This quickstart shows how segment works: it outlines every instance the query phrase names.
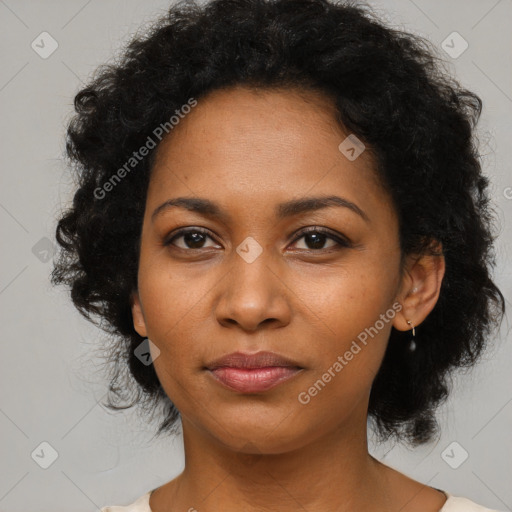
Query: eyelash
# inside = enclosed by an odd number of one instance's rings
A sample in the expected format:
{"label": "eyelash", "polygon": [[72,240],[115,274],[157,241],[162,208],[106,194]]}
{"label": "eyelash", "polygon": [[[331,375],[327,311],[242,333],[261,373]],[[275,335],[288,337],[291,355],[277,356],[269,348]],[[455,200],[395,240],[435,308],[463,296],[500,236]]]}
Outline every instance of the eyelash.
{"label": "eyelash", "polygon": [[[299,231],[296,237],[291,243],[295,243],[306,235],[312,233],[325,235],[329,239],[335,241],[338,246],[325,249],[301,249],[302,251],[317,252],[328,252],[334,250],[339,250],[342,248],[348,248],[352,247],[352,243],[347,239],[340,236],[334,235],[331,231],[321,227],[315,227],[311,228],[305,228]],[[163,245],[166,246],[171,246],[173,241],[189,233],[200,233],[215,241],[210,235],[208,230],[201,228],[184,228],[175,233],[172,237],[166,240]],[[190,248],[184,249],[180,247],[176,247],[177,249],[188,252],[204,249],[203,248],[193,249]]]}

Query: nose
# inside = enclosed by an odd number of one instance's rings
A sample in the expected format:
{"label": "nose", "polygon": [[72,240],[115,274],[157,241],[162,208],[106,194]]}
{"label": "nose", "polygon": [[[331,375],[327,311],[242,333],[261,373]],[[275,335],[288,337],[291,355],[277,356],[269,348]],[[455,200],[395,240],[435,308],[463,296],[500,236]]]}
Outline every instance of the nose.
{"label": "nose", "polygon": [[278,268],[274,260],[273,264],[264,252],[253,262],[249,263],[236,253],[233,254],[233,261],[229,261],[230,269],[216,287],[217,292],[215,312],[218,322],[225,327],[237,326],[242,330],[250,332],[265,328],[276,328],[286,326],[291,320],[291,308],[290,299],[293,293],[285,282],[285,278]]}

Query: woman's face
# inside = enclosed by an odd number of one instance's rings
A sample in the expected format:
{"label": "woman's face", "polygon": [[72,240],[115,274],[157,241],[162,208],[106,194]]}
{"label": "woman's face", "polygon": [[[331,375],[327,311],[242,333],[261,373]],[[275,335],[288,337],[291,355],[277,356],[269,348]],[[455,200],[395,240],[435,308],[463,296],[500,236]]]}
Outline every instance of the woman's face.
{"label": "woman's face", "polygon": [[[243,451],[249,442],[260,453],[279,453],[298,448],[342,428],[361,430],[366,424],[367,403],[372,383],[380,365],[395,316],[400,291],[398,222],[390,200],[375,178],[369,151],[350,150],[350,140],[339,146],[349,134],[341,132],[333,116],[334,104],[312,92],[302,96],[293,91],[253,91],[238,86],[203,97],[161,143],[148,190],[142,233],[138,288],[132,309],[136,331],[156,345],[161,353],[153,351],[155,369],[163,387],[181,414],[184,428],[196,430],[230,448]],[[250,354],[268,350],[292,361],[297,368],[257,370],[212,370],[211,362],[234,352]],[[170,205],[160,208],[165,202],[179,198],[198,199],[212,206],[203,209]],[[325,207],[309,208],[311,198],[340,197]],[[176,235],[184,227],[189,233]],[[299,233],[305,228],[314,234]],[[286,376],[279,383],[276,376]],[[228,385],[218,379],[224,376]]]}

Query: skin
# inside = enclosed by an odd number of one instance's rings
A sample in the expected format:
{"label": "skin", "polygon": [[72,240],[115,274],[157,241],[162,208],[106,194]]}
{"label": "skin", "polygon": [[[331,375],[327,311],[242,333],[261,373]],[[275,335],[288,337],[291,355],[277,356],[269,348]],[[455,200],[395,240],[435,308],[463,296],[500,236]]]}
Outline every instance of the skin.
{"label": "skin", "polygon": [[[337,147],[347,136],[334,119],[334,105],[329,98],[314,91],[254,90],[240,86],[216,91],[203,98],[160,144],[148,189],[142,233],[137,292],[132,296],[134,328],[158,347],[160,354],[153,353],[155,370],[166,393],[181,413],[184,440],[185,470],[150,496],[152,512],[191,510],[203,511],[363,511],[439,512],[446,499],[444,495],[375,460],[368,452],[366,423],[370,388],[383,358],[392,326],[403,331],[419,326],[436,304],[445,268],[443,256],[409,256],[401,274],[397,216],[388,195],[377,179],[369,147],[355,161],[349,161]],[[237,350],[245,352],[273,351],[298,362],[304,371],[267,392],[249,394],[228,390],[215,381],[203,367],[212,360]],[[297,396],[311,387],[351,345],[357,336],[398,303],[403,307],[308,404],[300,403]],[[347,207],[333,206],[279,220],[274,211],[278,203],[300,198],[336,195],[355,203],[367,216],[366,220]],[[227,217],[219,219],[178,207],[168,208],[152,219],[153,210],[169,199],[185,196],[206,198],[217,203]],[[334,236],[347,237],[352,245],[343,248],[330,238],[296,235],[301,228],[326,227]],[[256,240],[263,252],[250,264],[235,251],[248,236]],[[164,245],[180,227],[205,228],[208,236],[180,237]]]}

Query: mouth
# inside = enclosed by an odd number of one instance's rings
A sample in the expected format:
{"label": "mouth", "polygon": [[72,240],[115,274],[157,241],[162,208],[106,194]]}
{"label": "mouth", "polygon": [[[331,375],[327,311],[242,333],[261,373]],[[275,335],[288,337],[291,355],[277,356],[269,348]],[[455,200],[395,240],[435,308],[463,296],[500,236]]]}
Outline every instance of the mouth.
{"label": "mouth", "polygon": [[272,352],[260,352],[253,354],[247,354],[236,352],[208,364],[205,368],[215,380],[226,388],[243,393],[257,393],[269,390],[301,373],[305,369],[296,362]]}

